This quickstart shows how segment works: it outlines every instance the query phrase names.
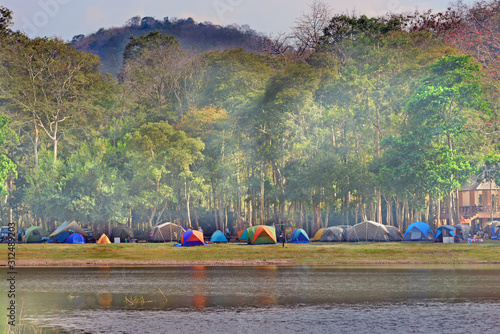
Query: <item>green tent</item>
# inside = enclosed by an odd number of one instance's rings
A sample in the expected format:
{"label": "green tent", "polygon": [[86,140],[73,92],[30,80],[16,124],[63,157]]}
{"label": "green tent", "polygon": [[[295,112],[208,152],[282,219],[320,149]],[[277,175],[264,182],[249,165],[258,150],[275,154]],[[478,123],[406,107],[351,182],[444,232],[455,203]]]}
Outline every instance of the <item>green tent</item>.
{"label": "green tent", "polygon": [[247,240],[248,244],[273,244],[277,243],[276,235],[276,231],[275,227],[262,225],[257,226],[253,226],[247,229]]}
{"label": "green tent", "polygon": [[49,235],[47,231],[42,228],[38,226],[32,226],[26,230],[25,235],[26,243],[39,243],[43,237],[48,237]]}
{"label": "green tent", "polygon": [[116,238],[120,238],[120,242],[125,242],[128,238],[132,239],[134,238],[134,234],[132,229],[128,227],[123,225],[120,225],[113,228],[111,234],[111,239],[113,240]]}

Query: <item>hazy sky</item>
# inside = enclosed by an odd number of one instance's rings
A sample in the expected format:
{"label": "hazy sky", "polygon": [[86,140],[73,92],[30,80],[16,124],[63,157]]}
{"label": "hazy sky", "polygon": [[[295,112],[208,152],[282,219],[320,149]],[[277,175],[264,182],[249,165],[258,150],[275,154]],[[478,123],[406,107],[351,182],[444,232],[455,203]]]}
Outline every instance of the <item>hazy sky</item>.
{"label": "hazy sky", "polygon": [[[239,25],[247,24],[253,29],[259,32],[266,33],[288,32],[293,25],[296,18],[309,9],[308,4],[313,1],[295,0],[0,0],[0,4],[14,11],[14,29],[23,31],[31,37],[40,36],[57,36],[67,40],[78,34],[88,34],[94,32],[103,27],[121,26],[130,18],[134,16],[150,16],[160,19],[165,17],[174,18],[184,18],[191,17],[197,22],[209,21],[215,24],[227,25],[235,23]],[[356,11],[357,13],[375,16],[390,12],[403,12],[416,9],[433,9],[438,11],[446,8],[451,0],[347,0],[325,0],[335,13]]]}

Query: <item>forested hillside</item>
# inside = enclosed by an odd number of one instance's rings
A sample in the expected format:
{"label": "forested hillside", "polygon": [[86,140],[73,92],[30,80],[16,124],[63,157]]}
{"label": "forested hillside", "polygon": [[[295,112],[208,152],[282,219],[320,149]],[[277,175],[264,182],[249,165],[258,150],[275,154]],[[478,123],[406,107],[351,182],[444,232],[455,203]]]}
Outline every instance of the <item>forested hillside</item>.
{"label": "forested hillside", "polygon": [[[491,1],[453,8],[442,14],[422,13],[374,18],[352,15],[332,15],[318,30],[316,22],[306,20],[320,15],[304,16],[293,36],[266,38],[265,52],[251,53],[256,37],[254,32],[196,24],[189,20],[144,20],[130,23],[127,27],[109,29],[68,43],[54,38],[30,38],[8,29],[12,13],[3,7],[0,34],[0,174],[3,199],[0,205],[2,220],[51,227],[67,219],[87,224],[127,224],[143,231],[158,223],[170,221],[189,227],[201,226],[207,231],[229,227],[234,231],[250,224],[283,223],[313,232],[323,225],[353,224],[367,219],[404,228],[417,219],[436,224],[444,207],[454,208],[450,223],[460,219],[456,204],[458,189],[475,177],[483,178],[485,169],[494,178],[500,161],[498,135],[500,2]],[[208,35],[203,46],[195,36],[202,30]],[[114,77],[101,73],[108,71],[119,70]],[[198,53],[188,50],[198,44]],[[311,6],[312,12],[323,7]]]}
{"label": "forested hillside", "polygon": [[248,52],[260,51],[265,37],[258,34],[247,26],[220,26],[209,23],[197,23],[192,19],[170,19],[166,17],[160,20],[150,17],[133,17],[123,27],[103,28],[90,35],[78,35],[73,38],[71,45],[80,50],[94,53],[101,58],[101,68],[103,73],[118,74],[123,59],[122,55],[125,47],[129,40],[130,36],[138,36],[150,33],[152,31],[158,31],[164,34],[173,35],[180,42],[184,49],[199,53],[211,50],[222,50],[237,48],[242,48]]}

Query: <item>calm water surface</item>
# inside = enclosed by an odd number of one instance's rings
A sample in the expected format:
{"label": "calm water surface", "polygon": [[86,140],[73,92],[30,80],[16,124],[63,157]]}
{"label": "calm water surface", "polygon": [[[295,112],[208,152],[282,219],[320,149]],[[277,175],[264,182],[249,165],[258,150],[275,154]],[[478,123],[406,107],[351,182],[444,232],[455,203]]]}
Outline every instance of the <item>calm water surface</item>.
{"label": "calm water surface", "polygon": [[17,302],[23,304],[22,321],[45,333],[184,333],[188,332],[227,333],[464,333],[498,332],[500,327],[500,266],[469,266],[405,266],[349,267],[300,266],[214,267],[201,266],[154,268],[44,268],[18,269],[16,288],[18,292]]}

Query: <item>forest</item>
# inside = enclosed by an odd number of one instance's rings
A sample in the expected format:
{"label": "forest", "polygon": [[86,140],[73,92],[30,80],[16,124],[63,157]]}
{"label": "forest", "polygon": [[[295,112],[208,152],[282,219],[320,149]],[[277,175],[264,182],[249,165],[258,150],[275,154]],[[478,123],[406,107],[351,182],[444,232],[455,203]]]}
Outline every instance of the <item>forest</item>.
{"label": "forest", "polygon": [[[84,48],[98,41],[95,36],[79,36],[69,43],[54,37],[31,38],[10,29],[16,14],[0,6],[0,215],[3,226],[12,221],[21,226],[39,225],[49,230],[71,219],[88,226],[125,224],[139,231],[148,231],[153,226],[167,221],[207,231],[230,229],[234,231],[257,224],[285,224],[306,229],[310,233],[327,225],[354,224],[368,219],[402,229],[417,220],[438,224],[443,206],[456,210],[449,223],[461,219],[456,208],[458,189],[476,179],[496,178],[499,163],[498,118],[500,83],[500,0],[486,0],[467,5],[458,2],[443,13],[424,12],[389,14],[383,17],[333,13],[322,1],[311,2],[310,11],[297,18],[291,33],[251,38],[251,43],[234,48],[191,48],[182,43],[177,35],[159,28],[176,24],[197,26],[193,19],[175,21],[132,18],[126,27],[98,31],[113,41],[113,31],[119,31],[121,60],[115,73],[107,73],[100,57]],[[141,34],[130,33],[142,27]],[[131,35],[122,43],[124,33]]]}

